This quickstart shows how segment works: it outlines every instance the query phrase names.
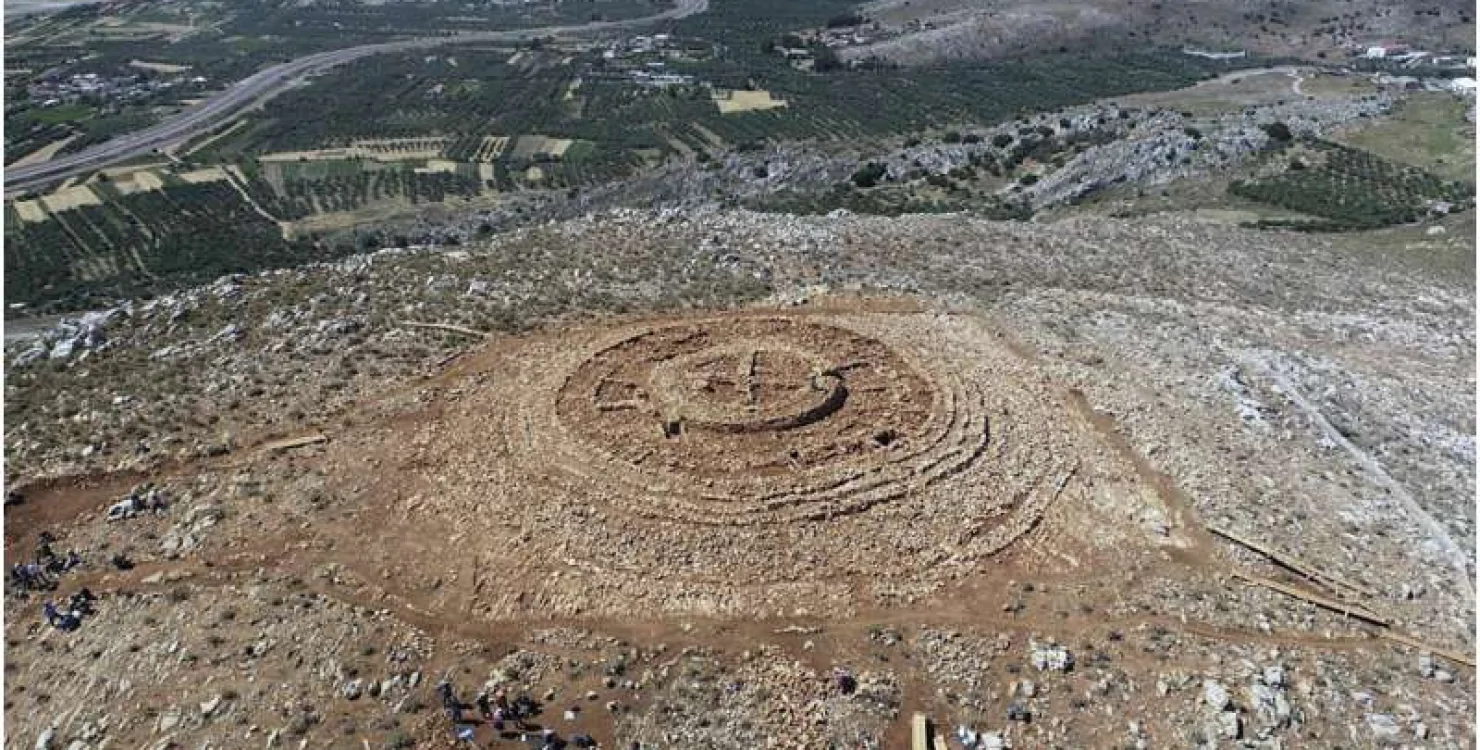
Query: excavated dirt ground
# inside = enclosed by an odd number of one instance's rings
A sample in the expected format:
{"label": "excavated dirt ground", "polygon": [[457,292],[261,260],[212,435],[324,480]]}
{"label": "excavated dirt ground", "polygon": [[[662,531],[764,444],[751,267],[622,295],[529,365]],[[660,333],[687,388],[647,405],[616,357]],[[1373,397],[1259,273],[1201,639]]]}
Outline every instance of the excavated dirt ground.
{"label": "excavated dirt ground", "polygon": [[[831,298],[791,307],[620,319],[490,340],[425,380],[386,392],[346,414],[324,443],[286,449],[253,448],[178,464],[150,478],[175,497],[170,513],[102,524],[100,513],[144,476],[107,476],[35,486],[6,516],[7,558],[24,557],[43,528],[97,562],[118,551],[142,560],[126,573],[95,564],[62,578],[62,595],[87,585],[104,599],[79,632],[64,635],[32,620],[38,597],[7,600],[6,747],[30,747],[52,726],[54,747],[367,747],[451,744],[451,730],[430,687],[449,675],[465,702],[486,682],[550,699],[540,724],[592,734],[607,747],[907,747],[910,715],[925,710],[947,730],[963,722],[1004,734],[1015,746],[1192,746],[1247,741],[1270,747],[1387,744],[1385,715],[1434,746],[1465,746],[1473,724],[1440,722],[1473,705],[1471,669],[1439,659],[1450,681],[1413,680],[1415,650],[1380,638],[1380,628],[1236,579],[1234,573],[1272,578],[1331,599],[1344,597],[1255,558],[1227,556],[1170,478],[1152,469],[1083,394],[1059,381],[998,321],[902,299]],[[54,666],[83,657],[108,663],[107,676]],[[514,747],[519,739],[476,725],[477,743]],[[858,677],[858,691],[844,695],[830,678],[838,666]],[[1075,658],[1069,670],[1034,663],[1060,647]]]}

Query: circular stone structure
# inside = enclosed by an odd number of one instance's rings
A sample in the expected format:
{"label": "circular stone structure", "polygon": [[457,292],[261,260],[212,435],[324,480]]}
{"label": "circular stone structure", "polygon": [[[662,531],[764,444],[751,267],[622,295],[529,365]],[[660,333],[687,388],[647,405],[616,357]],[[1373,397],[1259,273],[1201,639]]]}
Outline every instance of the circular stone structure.
{"label": "circular stone structure", "polygon": [[[554,400],[559,424],[581,444],[582,452],[610,465],[615,475],[635,479],[658,472],[688,484],[701,499],[716,501],[703,515],[728,522],[759,520],[786,505],[799,506],[840,473],[867,474],[866,467],[902,458],[931,433],[937,389],[896,354],[876,340],[836,327],[778,318],[743,318],[653,328],[621,339],[594,352],[565,380]],[[669,505],[680,518],[691,515]]]}
{"label": "circular stone structure", "polygon": [[[815,520],[854,513],[923,489],[964,469],[984,453],[991,435],[979,394],[955,379],[934,379],[878,339],[838,326],[784,317],[738,317],[662,326],[620,336],[596,349],[565,378],[554,397],[556,431],[546,453],[568,468],[584,466],[598,469],[613,491],[612,504],[635,515],[713,525],[745,525]],[[566,472],[567,476],[584,477],[589,469]]]}
{"label": "circular stone structure", "polygon": [[527,611],[534,601],[545,612],[752,613],[784,605],[836,612],[867,596],[878,602],[919,595],[1034,530],[1084,453],[1078,434],[1033,366],[1000,344],[997,335],[977,319],[921,313],[820,311],[812,313],[746,313],[571,327],[553,335],[523,337],[464,364],[467,375],[450,394],[455,406],[418,436],[418,512],[462,528],[483,554],[514,570],[545,570],[548,578],[523,574],[530,595],[501,591],[479,606],[496,616]]}

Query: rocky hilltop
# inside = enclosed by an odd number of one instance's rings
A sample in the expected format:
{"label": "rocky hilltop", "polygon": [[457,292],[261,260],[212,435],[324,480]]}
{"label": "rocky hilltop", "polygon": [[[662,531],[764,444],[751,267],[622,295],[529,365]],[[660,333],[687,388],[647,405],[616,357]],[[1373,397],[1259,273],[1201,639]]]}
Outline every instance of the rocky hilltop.
{"label": "rocky hilltop", "polygon": [[459,730],[497,748],[520,742],[512,708],[501,729],[480,714],[478,693],[539,708],[522,729],[610,747],[906,747],[917,712],[954,746],[1468,746],[1474,731],[1474,285],[1451,268],[1474,254],[1470,216],[1349,238],[1231,228],[1189,214],[1004,223],[961,214],[791,217],[705,205],[686,210],[606,210],[453,246],[395,248],[301,269],[242,276],[79,318],[7,346],[7,560],[14,566],[6,597],[6,747],[451,747]]}

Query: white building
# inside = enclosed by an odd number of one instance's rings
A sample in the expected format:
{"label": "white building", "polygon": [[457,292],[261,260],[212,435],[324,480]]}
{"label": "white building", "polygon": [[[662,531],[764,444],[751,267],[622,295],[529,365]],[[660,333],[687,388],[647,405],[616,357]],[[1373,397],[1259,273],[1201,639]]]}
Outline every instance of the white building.
{"label": "white building", "polygon": [[1384,47],[1376,46],[1374,47],[1369,47],[1366,52],[1365,57],[1369,59],[1381,59],[1387,57],[1387,49]]}

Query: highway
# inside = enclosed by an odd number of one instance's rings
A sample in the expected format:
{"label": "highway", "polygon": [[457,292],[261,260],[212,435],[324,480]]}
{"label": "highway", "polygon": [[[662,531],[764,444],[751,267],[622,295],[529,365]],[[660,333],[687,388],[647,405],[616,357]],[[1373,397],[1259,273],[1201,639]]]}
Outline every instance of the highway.
{"label": "highway", "polygon": [[448,37],[421,38],[365,45],[317,53],[269,67],[235,83],[204,101],[144,129],[125,134],[75,153],[30,166],[5,170],[4,189],[6,193],[32,190],[65,178],[83,174],[181,142],[226,123],[248,106],[262,102],[292,87],[301,79],[367,56],[456,44],[523,41],[539,36],[565,35],[632,27],[694,15],[708,9],[708,0],[678,0],[675,7],[657,15],[634,19],[567,26],[466,33]]}

